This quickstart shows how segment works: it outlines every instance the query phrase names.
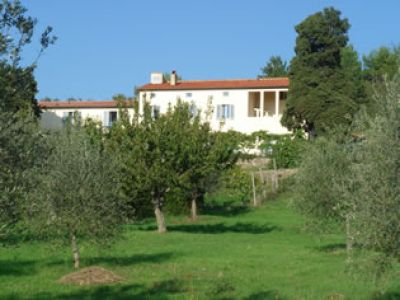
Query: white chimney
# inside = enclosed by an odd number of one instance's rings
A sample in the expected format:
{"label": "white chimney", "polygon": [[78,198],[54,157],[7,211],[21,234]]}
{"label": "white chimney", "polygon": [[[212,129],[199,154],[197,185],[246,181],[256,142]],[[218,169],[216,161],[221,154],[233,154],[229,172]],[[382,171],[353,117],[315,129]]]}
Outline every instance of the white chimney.
{"label": "white chimney", "polygon": [[177,75],[175,70],[173,70],[170,76],[170,85],[175,86],[177,83]]}
{"label": "white chimney", "polygon": [[151,73],[150,83],[153,84],[162,84],[164,82],[163,73],[158,72],[155,72]]}

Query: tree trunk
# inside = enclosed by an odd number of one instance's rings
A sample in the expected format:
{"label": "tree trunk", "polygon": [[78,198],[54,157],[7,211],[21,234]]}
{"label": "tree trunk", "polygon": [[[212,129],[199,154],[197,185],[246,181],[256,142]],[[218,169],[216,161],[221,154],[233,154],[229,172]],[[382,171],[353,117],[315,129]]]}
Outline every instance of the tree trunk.
{"label": "tree trunk", "polygon": [[353,238],[351,230],[350,217],[350,216],[348,213],[346,216],[346,243],[347,259],[350,260],[351,260],[352,256],[353,244]]}
{"label": "tree trunk", "polygon": [[165,221],[164,215],[162,211],[159,203],[158,202],[155,206],[155,213],[157,224],[159,234],[160,233],[165,233],[167,230],[166,226]]}
{"label": "tree trunk", "polygon": [[197,220],[197,204],[196,197],[194,197],[192,198],[191,207],[191,217],[193,221]]}
{"label": "tree trunk", "polygon": [[80,267],[80,258],[79,249],[77,243],[77,242],[75,234],[72,234],[71,238],[72,252],[73,254],[74,268],[77,269]]}

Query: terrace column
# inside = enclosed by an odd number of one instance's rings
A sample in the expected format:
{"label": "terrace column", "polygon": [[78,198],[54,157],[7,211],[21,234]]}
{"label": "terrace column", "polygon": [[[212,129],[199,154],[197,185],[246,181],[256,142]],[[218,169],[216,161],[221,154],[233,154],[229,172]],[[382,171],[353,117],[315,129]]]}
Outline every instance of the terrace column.
{"label": "terrace column", "polygon": [[260,91],[260,111],[258,116],[256,117],[263,117],[264,115],[264,91]]}
{"label": "terrace column", "polygon": [[279,102],[280,98],[279,100],[280,93],[279,91],[275,91],[275,116],[278,117],[279,113]]}

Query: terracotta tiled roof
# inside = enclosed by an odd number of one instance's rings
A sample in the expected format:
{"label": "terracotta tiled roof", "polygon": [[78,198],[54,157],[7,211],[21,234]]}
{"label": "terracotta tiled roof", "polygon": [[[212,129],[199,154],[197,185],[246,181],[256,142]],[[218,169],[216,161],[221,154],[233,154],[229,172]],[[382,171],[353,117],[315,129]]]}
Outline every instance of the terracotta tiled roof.
{"label": "terracotta tiled roof", "polygon": [[48,101],[40,101],[39,103],[39,107],[43,109],[50,108],[117,108],[118,106],[117,102],[115,101],[56,101],[52,102]]}
{"label": "terracotta tiled roof", "polygon": [[212,80],[190,81],[178,81],[175,86],[168,83],[156,84],[146,84],[138,89],[142,91],[146,90],[148,91],[167,90],[191,90],[214,89],[234,89],[267,88],[280,88],[278,87],[287,88],[289,85],[289,79],[284,77],[280,78],[251,79],[225,80]]}

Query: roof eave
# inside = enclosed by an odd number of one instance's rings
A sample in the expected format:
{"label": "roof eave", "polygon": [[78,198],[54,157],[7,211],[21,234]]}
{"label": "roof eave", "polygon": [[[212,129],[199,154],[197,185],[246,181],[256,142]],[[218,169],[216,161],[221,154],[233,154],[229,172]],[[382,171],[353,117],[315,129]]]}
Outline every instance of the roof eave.
{"label": "roof eave", "polygon": [[228,87],[197,87],[191,88],[185,87],[181,87],[161,88],[147,88],[143,87],[138,89],[139,92],[146,91],[166,91],[187,90],[228,90],[226,89],[234,90],[238,90],[259,89],[288,89],[288,85],[278,85],[276,86],[267,86],[269,87],[263,86],[242,87],[232,87],[226,86]]}

